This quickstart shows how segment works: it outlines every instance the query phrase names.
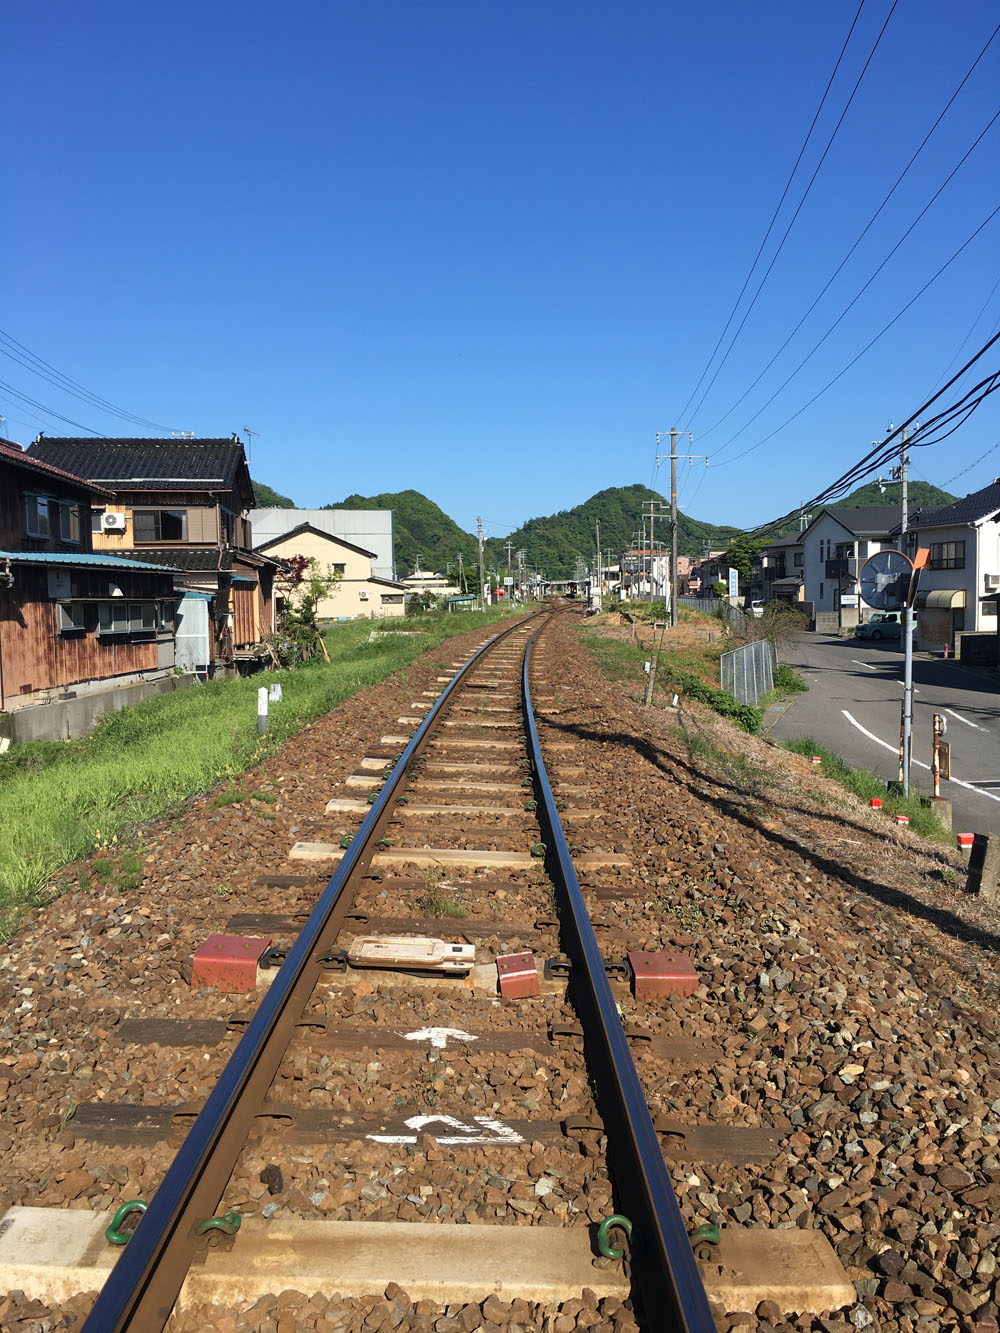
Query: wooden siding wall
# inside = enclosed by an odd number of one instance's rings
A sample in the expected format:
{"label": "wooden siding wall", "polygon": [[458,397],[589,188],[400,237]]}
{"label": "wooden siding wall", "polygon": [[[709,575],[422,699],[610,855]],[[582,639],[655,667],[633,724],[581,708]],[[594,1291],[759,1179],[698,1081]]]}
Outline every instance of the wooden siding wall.
{"label": "wooden siding wall", "polygon": [[[40,472],[36,474],[0,459],[0,549],[18,549],[40,551],[89,552],[91,548],[90,527],[91,496],[88,492],[56,477],[48,477]],[[56,538],[31,538],[25,534],[24,509],[26,494],[44,495],[58,500],[79,504],[81,513],[81,543],[67,543]]]}
{"label": "wooden siding wall", "polygon": [[[49,599],[46,569],[15,567],[16,581],[13,590],[0,589],[0,671],[2,675],[2,696],[0,706],[30,693],[157,668],[157,643],[155,639],[135,642],[125,637],[98,638],[94,632],[97,622],[97,603],[89,604],[87,630],[65,633],[59,631],[57,603]],[[150,600],[170,593],[170,580],[157,575],[155,581],[133,575],[127,580],[116,577],[132,586],[122,588],[128,600]],[[108,575],[105,571],[102,583],[106,589]],[[101,595],[96,586],[93,595]]]}
{"label": "wooden siding wall", "polygon": [[231,603],[233,615],[233,646],[237,649],[253,646],[257,641],[254,612],[258,594],[256,588],[240,584],[232,586]]}

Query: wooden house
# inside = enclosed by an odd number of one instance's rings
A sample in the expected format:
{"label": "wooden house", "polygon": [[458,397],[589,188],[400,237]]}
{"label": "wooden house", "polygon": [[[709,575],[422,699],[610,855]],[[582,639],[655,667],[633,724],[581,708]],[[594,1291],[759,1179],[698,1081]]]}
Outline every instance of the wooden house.
{"label": "wooden house", "polygon": [[176,587],[182,597],[178,638],[179,663],[185,668],[210,673],[222,667],[248,666],[261,658],[263,636],[274,629],[273,559],[254,551],[248,513],[255,502],[243,444],[235,435],[230,438],[178,439],[96,439],[40,437],[28,449],[30,457],[73,471],[112,493],[91,511],[94,550],[163,562],[177,568]]}
{"label": "wooden house", "polygon": [[129,560],[92,549],[91,512],[113,499],[107,491],[56,466],[27,456],[18,444],[0,440],[0,713],[9,715],[30,705],[120,689],[170,675],[174,666],[174,606],[173,571],[162,561]]}

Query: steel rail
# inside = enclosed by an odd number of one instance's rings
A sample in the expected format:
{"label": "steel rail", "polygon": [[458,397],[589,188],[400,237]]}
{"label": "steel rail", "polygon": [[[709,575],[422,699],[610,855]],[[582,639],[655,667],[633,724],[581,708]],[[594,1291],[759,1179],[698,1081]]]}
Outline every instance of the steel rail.
{"label": "steel rail", "polygon": [[402,753],[299,934],[163,1178],[136,1229],[105,1282],[81,1333],[155,1333],[166,1325],[189,1268],[199,1252],[194,1227],[215,1214],[258,1111],[320,973],[319,955],[333,943],[351,905],[348,887],[354,874],[373,850],[376,831],[390,812],[390,804],[410,762],[422,747],[450,696],[484,654],[535,617],[528,617],[495,635],[469,659],[442,693]]}
{"label": "steel rail", "polygon": [[542,755],[531,699],[529,672],[536,630],[528,641],[522,673],[526,731],[540,799],[539,813],[557,897],[562,899],[559,915],[563,946],[573,965],[571,979],[574,1006],[580,1014],[597,1103],[607,1136],[609,1168],[618,1205],[633,1224],[630,1258],[648,1327],[682,1329],[690,1333],[715,1333],[716,1326],[622,1025],[557,810]]}

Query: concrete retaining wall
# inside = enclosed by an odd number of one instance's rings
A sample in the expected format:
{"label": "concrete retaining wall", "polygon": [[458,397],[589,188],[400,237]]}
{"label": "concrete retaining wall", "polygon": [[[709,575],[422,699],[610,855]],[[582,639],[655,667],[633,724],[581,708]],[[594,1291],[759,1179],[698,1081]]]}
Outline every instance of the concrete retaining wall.
{"label": "concrete retaining wall", "polygon": [[197,678],[192,674],[167,676],[153,681],[144,681],[43,704],[28,706],[9,713],[0,713],[0,735],[7,736],[16,743],[35,741],[58,741],[76,739],[89,733],[100,719],[108,713],[126,708],[154,695],[190,686]]}

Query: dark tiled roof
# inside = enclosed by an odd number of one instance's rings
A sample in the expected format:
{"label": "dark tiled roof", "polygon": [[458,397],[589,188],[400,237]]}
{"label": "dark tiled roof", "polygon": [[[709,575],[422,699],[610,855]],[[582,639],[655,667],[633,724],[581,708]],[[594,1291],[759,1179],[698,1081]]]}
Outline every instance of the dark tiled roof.
{"label": "dark tiled roof", "polygon": [[252,507],[253,496],[242,443],[237,439],[96,439],[43,436],[29,447],[28,453],[31,458],[68,470],[114,490],[226,490],[235,488],[241,481],[248,497],[248,507]]}
{"label": "dark tiled roof", "polygon": [[920,511],[908,525],[914,527],[939,526],[972,523],[991,517],[1000,511],[1000,477],[987,486],[948,505]]}
{"label": "dark tiled roof", "polygon": [[[232,552],[222,550],[220,566],[220,551],[219,547],[201,548],[182,547],[166,548],[157,546],[155,550],[156,557],[180,570],[218,573],[220,569],[226,573],[232,566]],[[146,548],[136,550],[137,557],[146,554]],[[149,554],[155,553],[150,549]]]}
{"label": "dark tiled roof", "polygon": [[0,440],[0,460],[12,464],[36,475],[51,476],[67,482],[74,483],[86,491],[108,496],[109,492],[80,476],[34,457],[29,457],[17,444],[4,440]]}
{"label": "dark tiled roof", "polygon": [[820,512],[809,526],[810,530],[824,514],[832,517],[850,532],[859,537],[888,535],[899,520],[899,505],[884,505],[880,506],[844,507],[826,507]]}
{"label": "dark tiled roof", "polygon": [[373,559],[377,558],[375,553],[348,541],[341,537],[316,527],[308,522],[304,522],[287,531],[256,546],[255,550],[264,551],[275,545],[282,543],[290,538],[302,533],[308,533],[332,542],[340,546]]}

